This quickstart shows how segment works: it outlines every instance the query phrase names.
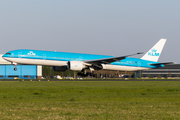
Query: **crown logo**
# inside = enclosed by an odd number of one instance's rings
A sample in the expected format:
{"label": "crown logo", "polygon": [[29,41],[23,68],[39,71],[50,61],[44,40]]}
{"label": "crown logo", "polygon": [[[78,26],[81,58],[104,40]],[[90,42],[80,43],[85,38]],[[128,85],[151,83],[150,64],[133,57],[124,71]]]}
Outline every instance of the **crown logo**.
{"label": "crown logo", "polygon": [[150,50],[153,52],[154,52],[158,51],[155,49]]}
{"label": "crown logo", "polygon": [[31,51],[27,54],[30,55],[34,55],[36,54],[32,52],[34,51]]}

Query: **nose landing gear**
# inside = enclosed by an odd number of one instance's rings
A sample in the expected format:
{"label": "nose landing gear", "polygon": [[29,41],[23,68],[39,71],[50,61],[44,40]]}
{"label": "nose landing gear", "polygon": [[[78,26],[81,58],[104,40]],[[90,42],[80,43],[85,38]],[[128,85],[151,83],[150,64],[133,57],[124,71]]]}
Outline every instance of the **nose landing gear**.
{"label": "nose landing gear", "polygon": [[15,66],[14,71],[17,71],[17,66],[16,68],[17,63],[12,62],[11,64]]}
{"label": "nose landing gear", "polygon": [[17,68],[15,66],[14,71],[17,71]]}

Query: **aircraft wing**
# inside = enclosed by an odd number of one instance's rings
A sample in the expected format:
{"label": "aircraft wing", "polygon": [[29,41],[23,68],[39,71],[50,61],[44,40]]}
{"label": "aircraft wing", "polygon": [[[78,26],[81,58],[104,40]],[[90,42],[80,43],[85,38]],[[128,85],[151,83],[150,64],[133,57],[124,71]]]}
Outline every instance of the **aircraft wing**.
{"label": "aircraft wing", "polygon": [[176,64],[173,62],[168,62],[164,63],[157,63],[149,64],[155,66],[161,65],[164,64],[162,65],[172,64]]}
{"label": "aircraft wing", "polygon": [[106,58],[102,59],[98,59],[94,60],[84,61],[85,63],[96,64],[109,64],[116,61],[119,61],[126,58],[127,57],[139,54],[144,54],[142,53],[135,53],[137,54],[133,54],[119,57]]}

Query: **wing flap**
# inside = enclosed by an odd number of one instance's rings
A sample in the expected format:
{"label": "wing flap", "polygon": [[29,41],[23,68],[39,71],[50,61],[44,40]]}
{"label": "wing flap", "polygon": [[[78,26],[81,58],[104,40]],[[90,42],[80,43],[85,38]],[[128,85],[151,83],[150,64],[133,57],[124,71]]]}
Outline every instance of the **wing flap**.
{"label": "wing flap", "polygon": [[113,62],[119,61],[125,59],[127,57],[139,54],[144,54],[142,52],[140,53],[138,53],[124,56],[118,57],[106,58],[102,59],[98,59],[94,60],[84,61],[85,63],[98,64],[109,64]]}

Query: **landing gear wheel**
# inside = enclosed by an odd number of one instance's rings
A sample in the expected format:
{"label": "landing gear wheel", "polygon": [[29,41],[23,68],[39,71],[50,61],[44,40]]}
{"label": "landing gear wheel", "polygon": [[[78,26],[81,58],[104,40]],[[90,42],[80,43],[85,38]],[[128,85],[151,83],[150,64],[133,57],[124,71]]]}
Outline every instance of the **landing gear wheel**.
{"label": "landing gear wheel", "polygon": [[15,72],[17,69],[18,68],[14,68]]}

